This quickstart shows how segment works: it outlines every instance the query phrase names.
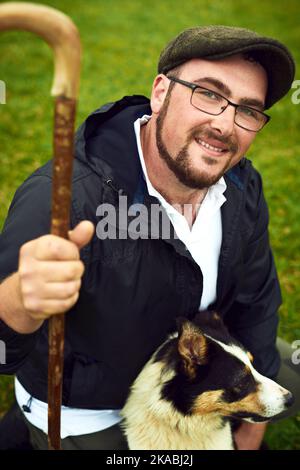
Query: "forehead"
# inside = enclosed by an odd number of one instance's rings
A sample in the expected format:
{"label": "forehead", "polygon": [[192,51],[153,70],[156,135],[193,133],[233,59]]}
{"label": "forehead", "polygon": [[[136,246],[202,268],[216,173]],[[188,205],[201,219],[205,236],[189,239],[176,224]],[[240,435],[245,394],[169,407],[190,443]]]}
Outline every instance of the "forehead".
{"label": "forehead", "polygon": [[231,92],[231,97],[236,98],[241,98],[246,97],[264,100],[267,92],[267,75],[265,70],[259,63],[248,60],[241,54],[237,54],[226,58],[218,60],[193,59],[183,64],[180,73],[180,78],[190,81],[200,80],[206,77],[214,78],[222,82],[227,85]]}

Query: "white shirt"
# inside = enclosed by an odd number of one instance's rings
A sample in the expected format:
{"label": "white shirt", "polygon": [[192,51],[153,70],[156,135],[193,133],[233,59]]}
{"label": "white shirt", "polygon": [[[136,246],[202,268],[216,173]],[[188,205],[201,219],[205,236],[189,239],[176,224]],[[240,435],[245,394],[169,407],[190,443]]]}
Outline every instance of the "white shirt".
{"label": "white shirt", "polygon": [[[163,206],[173,225],[178,238],[183,242],[202,271],[203,277],[203,292],[201,300],[200,309],[204,309],[216,299],[216,288],[218,265],[222,236],[221,214],[220,209],[226,199],[223,194],[226,188],[225,179],[221,178],[216,184],[210,187],[203,201],[191,230],[185,217],[172,207],[152,185],[148,177],[141,146],[140,135],[140,126],[146,123],[152,117],[145,115],[134,123],[138,149],[140,159],[149,194],[156,197]],[[61,438],[97,432],[112,426],[122,420],[118,410],[100,410],[80,409],[61,406]],[[15,383],[15,389],[16,399],[22,411],[30,423],[47,433],[48,423],[48,405],[30,395],[16,378]],[[30,413],[24,412],[22,406],[30,403]]]}
{"label": "white shirt", "polygon": [[[62,439],[68,436],[73,436],[87,434],[97,432],[107,428],[119,422],[121,418],[119,414],[119,410],[99,410],[81,409],[62,406],[61,409],[61,437]],[[15,389],[16,399],[21,409],[27,420],[47,434],[48,426],[48,405],[45,403],[31,396],[24,388],[16,378],[15,381]],[[22,406],[28,404],[31,412],[23,412]]]}

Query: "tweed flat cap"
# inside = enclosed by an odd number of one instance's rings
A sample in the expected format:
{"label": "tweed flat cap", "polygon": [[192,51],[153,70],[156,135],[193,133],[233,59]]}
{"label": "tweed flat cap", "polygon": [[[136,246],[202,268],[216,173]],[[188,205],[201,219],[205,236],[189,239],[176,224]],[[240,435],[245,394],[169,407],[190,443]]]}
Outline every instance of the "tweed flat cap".
{"label": "tweed flat cap", "polygon": [[255,32],[247,29],[217,25],[212,26],[198,27],[187,29],[182,32],[169,43],[161,53],[158,65],[158,73],[166,74],[170,70],[187,61],[194,58],[199,58],[215,60],[220,59],[239,53],[254,52],[256,60],[265,68],[268,78],[268,89],[266,99],[265,108],[268,109],[288,92],[291,87],[295,74],[295,63],[293,58],[287,47],[275,39],[259,35]]}

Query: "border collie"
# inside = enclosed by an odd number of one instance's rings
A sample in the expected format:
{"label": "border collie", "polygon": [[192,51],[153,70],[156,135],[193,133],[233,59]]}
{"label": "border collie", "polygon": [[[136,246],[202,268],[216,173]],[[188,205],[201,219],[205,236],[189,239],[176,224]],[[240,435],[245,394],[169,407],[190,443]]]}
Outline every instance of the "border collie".
{"label": "border collie", "polygon": [[287,408],[293,401],[292,394],[273,381],[261,375],[254,369],[252,356],[242,345],[232,338],[218,315],[213,312],[199,312],[192,322],[184,318],[178,319],[178,333],[171,335],[153,355],[133,384],[122,414],[124,419],[122,425],[130,449],[141,450],[155,449],[162,450],[227,450],[234,449],[234,445],[231,425],[232,417],[252,422],[260,422],[267,421]]}

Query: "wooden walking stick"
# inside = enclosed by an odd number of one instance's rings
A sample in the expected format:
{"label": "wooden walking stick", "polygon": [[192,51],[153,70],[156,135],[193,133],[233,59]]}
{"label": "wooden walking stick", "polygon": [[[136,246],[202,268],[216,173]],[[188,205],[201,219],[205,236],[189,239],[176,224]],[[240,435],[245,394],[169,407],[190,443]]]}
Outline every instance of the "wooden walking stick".
{"label": "wooden walking stick", "polygon": [[[41,5],[22,2],[8,2],[0,5],[0,31],[15,29],[27,30],[37,34],[42,38],[53,48],[55,71],[51,95],[55,97],[54,126],[54,152],[53,175],[51,233],[68,239],[69,217],[71,197],[71,186],[73,155],[74,126],[77,94],[78,94],[81,50],[79,34],[77,29],[69,17],[55,9]],[[60,449],[60,415],[62,396],[63,361],[64,339],[64,315],[54,315],[49,321],[49,353],[48,376],[48,444],[50,449]]]}

